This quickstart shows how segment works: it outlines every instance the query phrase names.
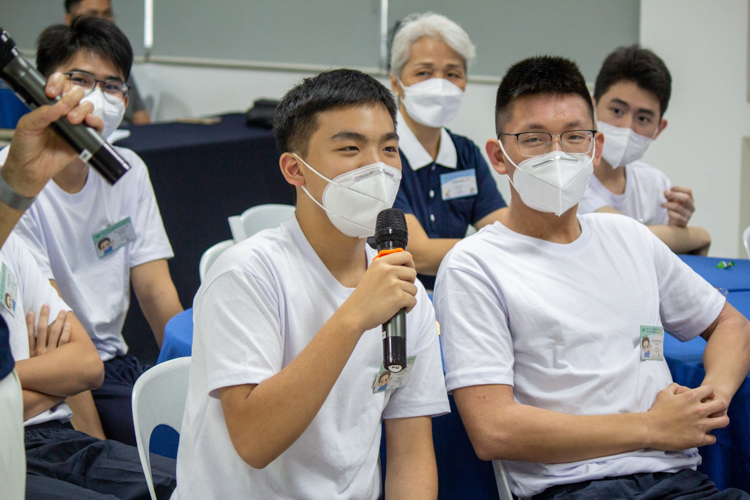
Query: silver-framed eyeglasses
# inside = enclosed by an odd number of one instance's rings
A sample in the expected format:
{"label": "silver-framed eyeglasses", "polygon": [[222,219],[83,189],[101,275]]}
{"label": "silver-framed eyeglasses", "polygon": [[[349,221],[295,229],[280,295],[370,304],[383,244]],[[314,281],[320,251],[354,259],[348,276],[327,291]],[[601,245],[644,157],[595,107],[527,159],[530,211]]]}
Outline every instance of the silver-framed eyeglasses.
{"label": "silver-framed eyeglasses", "polygon": [[560,139],[562,150],[567,153],[589,153],[592,149],[595,135],[597,131],[593,130],[570,130],[558,135],[553,135],[546,132],[525,132],[513,134],[503,133],[498,135],[515,136],[519,152],[522,156],[531,157],[540,156],[549,152],[552,142],[555,137],[559,137]]}
{"label": "silver-framed eyeglasses", "polygon": [[114,104],[122,101],[129,91],[129,87],[126,83],[119,79],[98,80],[90,73],[77,71],[79,72],[72,72],[64,73],[72,85],[82,87],[85,91],[85,95],[89,95],[100,82],[102,91],[106,100]]}

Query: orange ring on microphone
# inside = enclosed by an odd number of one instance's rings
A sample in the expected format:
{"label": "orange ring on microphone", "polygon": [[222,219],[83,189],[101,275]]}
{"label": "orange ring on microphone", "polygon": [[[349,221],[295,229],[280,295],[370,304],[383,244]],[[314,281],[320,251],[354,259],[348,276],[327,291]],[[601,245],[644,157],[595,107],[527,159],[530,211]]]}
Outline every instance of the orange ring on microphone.
{"label": "orange ring on microphone", "polygon": [[394,249],[388,249],[382,250],[378,253],[379,254],[372,259],[374,260],[383,256],[404,251],[404,249],[402,248],[396,248]]}

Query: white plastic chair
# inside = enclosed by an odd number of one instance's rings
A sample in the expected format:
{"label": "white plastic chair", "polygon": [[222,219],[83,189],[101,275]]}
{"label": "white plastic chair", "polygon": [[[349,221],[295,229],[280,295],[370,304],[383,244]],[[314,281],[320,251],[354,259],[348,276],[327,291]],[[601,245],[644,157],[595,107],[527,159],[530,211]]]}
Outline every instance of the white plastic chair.
{"label": "white plastic chair", "polygon": [[500,461],[498,460],[493,460],[493,466],[500,500],[513,500],[513,498],[505,472]]}
{"label": "white plastic chair", "polygon": [[228,219],[234,240],[239,242],[252,236],[258,232],[267,229],[275,228],[294,217],[295,207],[290,205],[276,204],[266,204],[253,207],[245,211],[242,215],[230,217]]}
{"label": "white plastic chair", "polygon": [[132,394],[132,411],[138,451],[152,500],[157,500],[153,484],[150,461],[149,446],[151,434],[155,427],[159,425],[167,425],[180,432],[186,402],[191,358],[185,357],[167,361],[148,370],[139,377],[134,386]]}
{"label": "white plastic chair", "polygon": [[202,282],[209,269],[221,254],[235,243],[235,240],[231,239],[220,242],[214,245],[204,252],[199,263],[199,271],[200,281]]}
{"label": "white plastic chair", "polygon": [[746,251],[748,255],[748,258],[750,258],[750,226],[747,227],[743,234],[743,240]]}

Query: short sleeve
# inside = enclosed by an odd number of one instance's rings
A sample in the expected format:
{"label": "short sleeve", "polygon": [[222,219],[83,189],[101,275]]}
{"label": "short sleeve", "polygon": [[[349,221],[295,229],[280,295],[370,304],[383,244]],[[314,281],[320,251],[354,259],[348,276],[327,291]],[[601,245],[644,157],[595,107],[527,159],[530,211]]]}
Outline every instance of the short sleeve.
{"label": "short sleeve", "polygon": [[25,245],[27,249],[31,254],[36,262],[42,274],[49,280],[54,280],[55,278],[52,271],[45,238],[40,225],[36,217],[37,213],[32,206],[22,217],[12,232],[18,235]]}
{"label": "short sleeve", "polygon": [[710,284],[687,265],[662,242],[647,229],[642,227],[646,237],[650,239],[654,248],[654,263],[659,287],[660,315],[664,328],[680,340],[687,341],[701,334],[717,319],[727,300]]}
{"label": "short sleeve", "polygon": [[593,188],[589,185],[586,190],[583,197],[579,203],[577,213],[580,214],[584,214],[593,213],[600,209],[610,205],[607,201],[593,190]]}
{"label": "short sleeve", "polygon": [[657,196],[654,221],[653,224],[658,225],[667,225],[669,222],[669,211],[661,205],[667,201],[664,193],[666,191],[672,188],[672,184],[668,177],[662,172],[657,170],[659,176],[657,180]]}
{"label": "short sleeve", "polygon": [[[437,331],[434,311],[429,298],[423,287],[419,286],[418,303],[423,304],[407,315],[407,325],[409,333],[415,329],[413,325],[417,325],[418,337],[414,350],[407,355],[417,355],[407,386],[393,391],[383,413],[383,418],[405,418],[429,415],[434,417],[450,412],[442,369],[439,340]],[[415,312],[418,316],[410,318]]]}
{"label": "short sleeve", "polygon": [[138,156],[132,153],[133,161],[141,162],[142,168],[138,185],[138,207],[133,222],[136,235],[136,239],[133,243],[130,259],[130,266],[132,267],[156,260],[172,258],[174,255],[165,230],[148,172],[146,166]]}
{"label": "short sleeve", "polygon": [[473,225],[491,213],[507,206],[501,194],[486,162],[480,152],[478,147],[473,142],[469,141],[471,164],[475,170],[476,176],[478,193],[475,199],[471,219]]}
{"label": "short sleeve", "polygon": [[50,306],[49,318],[54,318],[62,310],[70,311],[71,309],[59,296],[54,287],[50,284],[49,279],[45,277],[35,259],[20,238],[14,237],[13,241],[6,241],[15,262],[18,274],[17,279],[22,296],[25,312],[33,311],[37,319],[42,307],[45,303]]}
{"label": "short sleeve", "polygon": [[459,268],[444,261],[438,274],[434,296],[438,322],[441,328],[447,391],[469,386],[493,384],[514,385],[514,352],[504,297],[481,273]]}
{"label": "short sleeve", "polygon": [[211,397],[218,397],[218,389],[234,385],[257,384],[279,372],[282,368],[283,348],[278,298],[270,286],[246,270],[234,270],[223,273],[212,281],[204,292],[199,295],[194,306],[195,330],[202,348],[206,366],[207,388]]}

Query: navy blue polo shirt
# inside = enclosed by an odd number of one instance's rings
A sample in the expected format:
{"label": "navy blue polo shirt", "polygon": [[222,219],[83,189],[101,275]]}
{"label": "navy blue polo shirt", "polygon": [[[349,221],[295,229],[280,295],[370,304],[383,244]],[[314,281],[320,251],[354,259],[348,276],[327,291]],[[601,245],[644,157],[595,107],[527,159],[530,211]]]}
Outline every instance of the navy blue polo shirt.
{"label": "navy blue polo shirt", "polygon": [[14,368],[15,363],[11,351],[9,339],[9,329],[4,319],[0,316],[0,380],[4,379]]}
{"label": "navy blue polo shirt", "polygon": [[[399,115],[398,133],[402,168],[402,179],[394,207],[416,217],[430,238],[463,238],[469,226],[495,211],[507,206],[478,147],[468,138],[453,134],[446,129],[442,130],[440,149],[436,161],[432,159]],[[460,176],[472,176],[472,170],[476,180],[476,193],[453,197],[448,193],[448,200],[443,199],[443,185]],[[435,277],[420,274],[419,278],[427,289],[433,289]]]}

